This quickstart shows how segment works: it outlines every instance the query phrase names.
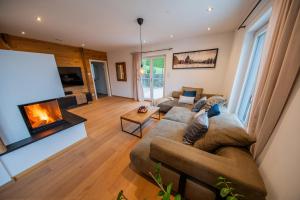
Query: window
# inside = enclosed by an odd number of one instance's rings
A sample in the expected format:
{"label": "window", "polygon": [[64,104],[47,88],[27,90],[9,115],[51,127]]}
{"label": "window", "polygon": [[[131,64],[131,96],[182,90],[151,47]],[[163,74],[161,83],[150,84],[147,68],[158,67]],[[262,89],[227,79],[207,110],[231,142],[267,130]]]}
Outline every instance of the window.
{"label": "window", "polygon": [[142,63],[143,65],[144,73],[142,76],[142,85],[144,94],[144,98],[148,100],[156,99],[160,98],[164,96],[164,76],[165,60],[165,56],[156,56],[154,57],[147,57],[143,58]]}
{"label": "window", "polygon": [[240,100],[238,111],[238,117],[241,122],[246,126],[247,126],[249,115],[250,110],[252,103],[252,99],[256,85],[258,72],[260,67],[261,56],[262,56],[265,39],[266,34],[266,30],[267,29],[263,28],[256,33],[254,39],[254,43],[249,63],[248,71],[246,77],[241,95]]}

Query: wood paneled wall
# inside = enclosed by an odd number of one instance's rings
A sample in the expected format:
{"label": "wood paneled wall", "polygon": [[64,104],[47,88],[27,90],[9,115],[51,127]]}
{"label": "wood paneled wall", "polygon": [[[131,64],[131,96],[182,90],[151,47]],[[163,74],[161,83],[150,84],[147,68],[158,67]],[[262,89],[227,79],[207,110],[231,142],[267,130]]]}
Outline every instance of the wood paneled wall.
{"label": "wood paneled wall", "polygon": [[106,52],[85,49],[77,47],[70,46],[64,45],[32,39],[24,38],[10,35],[6,34],[1,34],[0,41],[0,49],[6,49],[20,51],[25,51],[32,52],[54,54],[56,62],[58,67],[61,66],[77,66],[81,67],[84,82],[84,86],[80,86],[65,88],[65,91],[73,91],[74,93],[79,92],[85,92],[90,91],[94,95],[94,86],[92,77],[91,73],[89,60],[100,60],[107,61],[107,56]]}

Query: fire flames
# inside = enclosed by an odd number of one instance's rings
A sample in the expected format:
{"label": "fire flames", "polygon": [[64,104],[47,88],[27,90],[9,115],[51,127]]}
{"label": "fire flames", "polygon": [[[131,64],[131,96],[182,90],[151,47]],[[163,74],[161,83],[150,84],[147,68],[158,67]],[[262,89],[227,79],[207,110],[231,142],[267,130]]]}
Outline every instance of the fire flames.
{"label": "fire flames", "polygon": [[32,128],[37,128],[45,125],[50,124],[59,120],[62,120],[62,115],[59,108],[57,101],[52,101],[50,102],[41,103],[25,106],[24,108]]}

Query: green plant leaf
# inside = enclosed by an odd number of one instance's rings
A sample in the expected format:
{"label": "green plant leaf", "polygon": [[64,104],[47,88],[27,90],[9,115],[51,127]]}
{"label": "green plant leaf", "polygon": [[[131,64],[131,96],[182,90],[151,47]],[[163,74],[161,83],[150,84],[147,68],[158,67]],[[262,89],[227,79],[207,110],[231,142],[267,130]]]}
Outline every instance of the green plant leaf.
{"label": "green plant leaf", "polygon": [[164,193],[161,189],[158,193],[158,196],[163,196],[164,194]]}
{"label": "green plant leaf", "polygon": [[175,200],[181,200],[181,195],[179,194],[177,194],[174,199]]}
{"label": "green plant leaf", "polygon": [[155,174],[160,174],[161,163],[156,163],[155,168]]}
{"label": "green plant leaf", "polygon": [[230,192],[231,190],[228,188],[222,188],[220,191],[221,198],[222,196],[223,198],[227,196]]}
{"label": "green plant leaf", "polygon": [[156,177],[156,181],[160,184],[162,184],[162,179],[160,175],[159,175]]}
{"label": "green plant leaf", "polygon": [[218,179],[220,181],[226,180],[227,179],[221,176],[219,176]]}
{"label": "green plant leaf", "polygon": [[168,193],[165,193],[162,199],[163,200],[170,200],[170,196],[172,196]]}
{"label": "green plant leaf", "polygon": [[219,185],[225,184],[223,182],[219,182],[215,185],[217,186],[221,186]]}
{"label": "green plant leaf", "polygon": [[123,195],[123,191],[122,190],[118,193],[117,200],[121,200]]}
{"label": "green plant leaf", "polygon": [[171,194],[173,184],[171,182],[167,187],[167,193],[170,194]]}
{"label": "green plant leaf", "polygon": [[233,195],[236,197],[246,197],[244,195],[236,193],[236,194]]}
{"label": "green plant leaf", "polygon": [[226,200],[239,200],[234,196],[227,196]]}

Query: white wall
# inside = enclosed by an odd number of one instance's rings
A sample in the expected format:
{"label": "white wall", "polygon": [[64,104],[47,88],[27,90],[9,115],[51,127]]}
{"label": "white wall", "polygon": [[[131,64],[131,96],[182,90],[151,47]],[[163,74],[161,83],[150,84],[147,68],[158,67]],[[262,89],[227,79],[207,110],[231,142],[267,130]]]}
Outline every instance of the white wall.
{"label": "white wall", "polygon": [[284,199],[289,200],[299,200],[300,196],[300,175],[299,171],[300,165],[300,144],[299,146],[300,136],[299,132],[300,130],[299,116],[300,110],[300,75],[298,75],[297,81],[292,91],[291,95],[282,115],[266,147],[260,158],[258,159],[260,164],[259,169],[267,188],[268,194],[267,199],[272,200],[280,200]]}
{"label": "white wall", "polygon": [[1,186],[11,181],[12,180],[10,176],[2,163],[0,161],[0,186]]}
{"label": "white wall", "polygon": [[[173,48],[173,50],[154,53],[144,54],[144,56],[162,55],[166,55],[166,60],[165,95],[170,96],[173,90],[180,90],[182,86],[202,87],[206,93],[218,93],[223,94],[223,85],[226,71],[228,67],[228,63],[232,46],[234,33],[230,32],[231,33],[225,33],[213,35],[204,35],[196,37],[183,39],[155,45],[147,45],[144,51],[168,48]],[[134,49],[125,49],[117,51],[108,52],[108,57],[112,89],[112,94],[119,96],[132,97],[133,93],[132,88],[132,58],[131,53],[137,50],[133,48]],[[172,59],[173,53],[206,49],[210,49],[212,48],[219,48],[219,51],[216,68],[210,69],[182,69],[172,70]],[[128,79],[127,82],[120,82],[116,81],[115,62],[126,62],[127,68],[127,75]]]}
{"label": "white wall", "polygon": [[[108,61],[108,65],[110,78],[111,88],[112,95],[127,97],[132,98],[133,96],[133,86],[132,57],[131,53],[135,51],[136,50],[132,49],[128,48],[129,49],[125,49],[117,51],[109,52],[107,53]],[[127,80],[126,82],[122,81],[117,81],[116,68],[115,64],[118,62],[126,62],[126,66]]]}
{"label": "white wall", "polygon": [[18,105],[32,102],[61,97],[64,96],[64,91],[59,76],[55,60],[53,55],[46,54],[1,50],[0,51],[0,96],[1,94],[0,103],[0,135],[6,145],[20,140],[30,136],[22,116],[18,108]]}

